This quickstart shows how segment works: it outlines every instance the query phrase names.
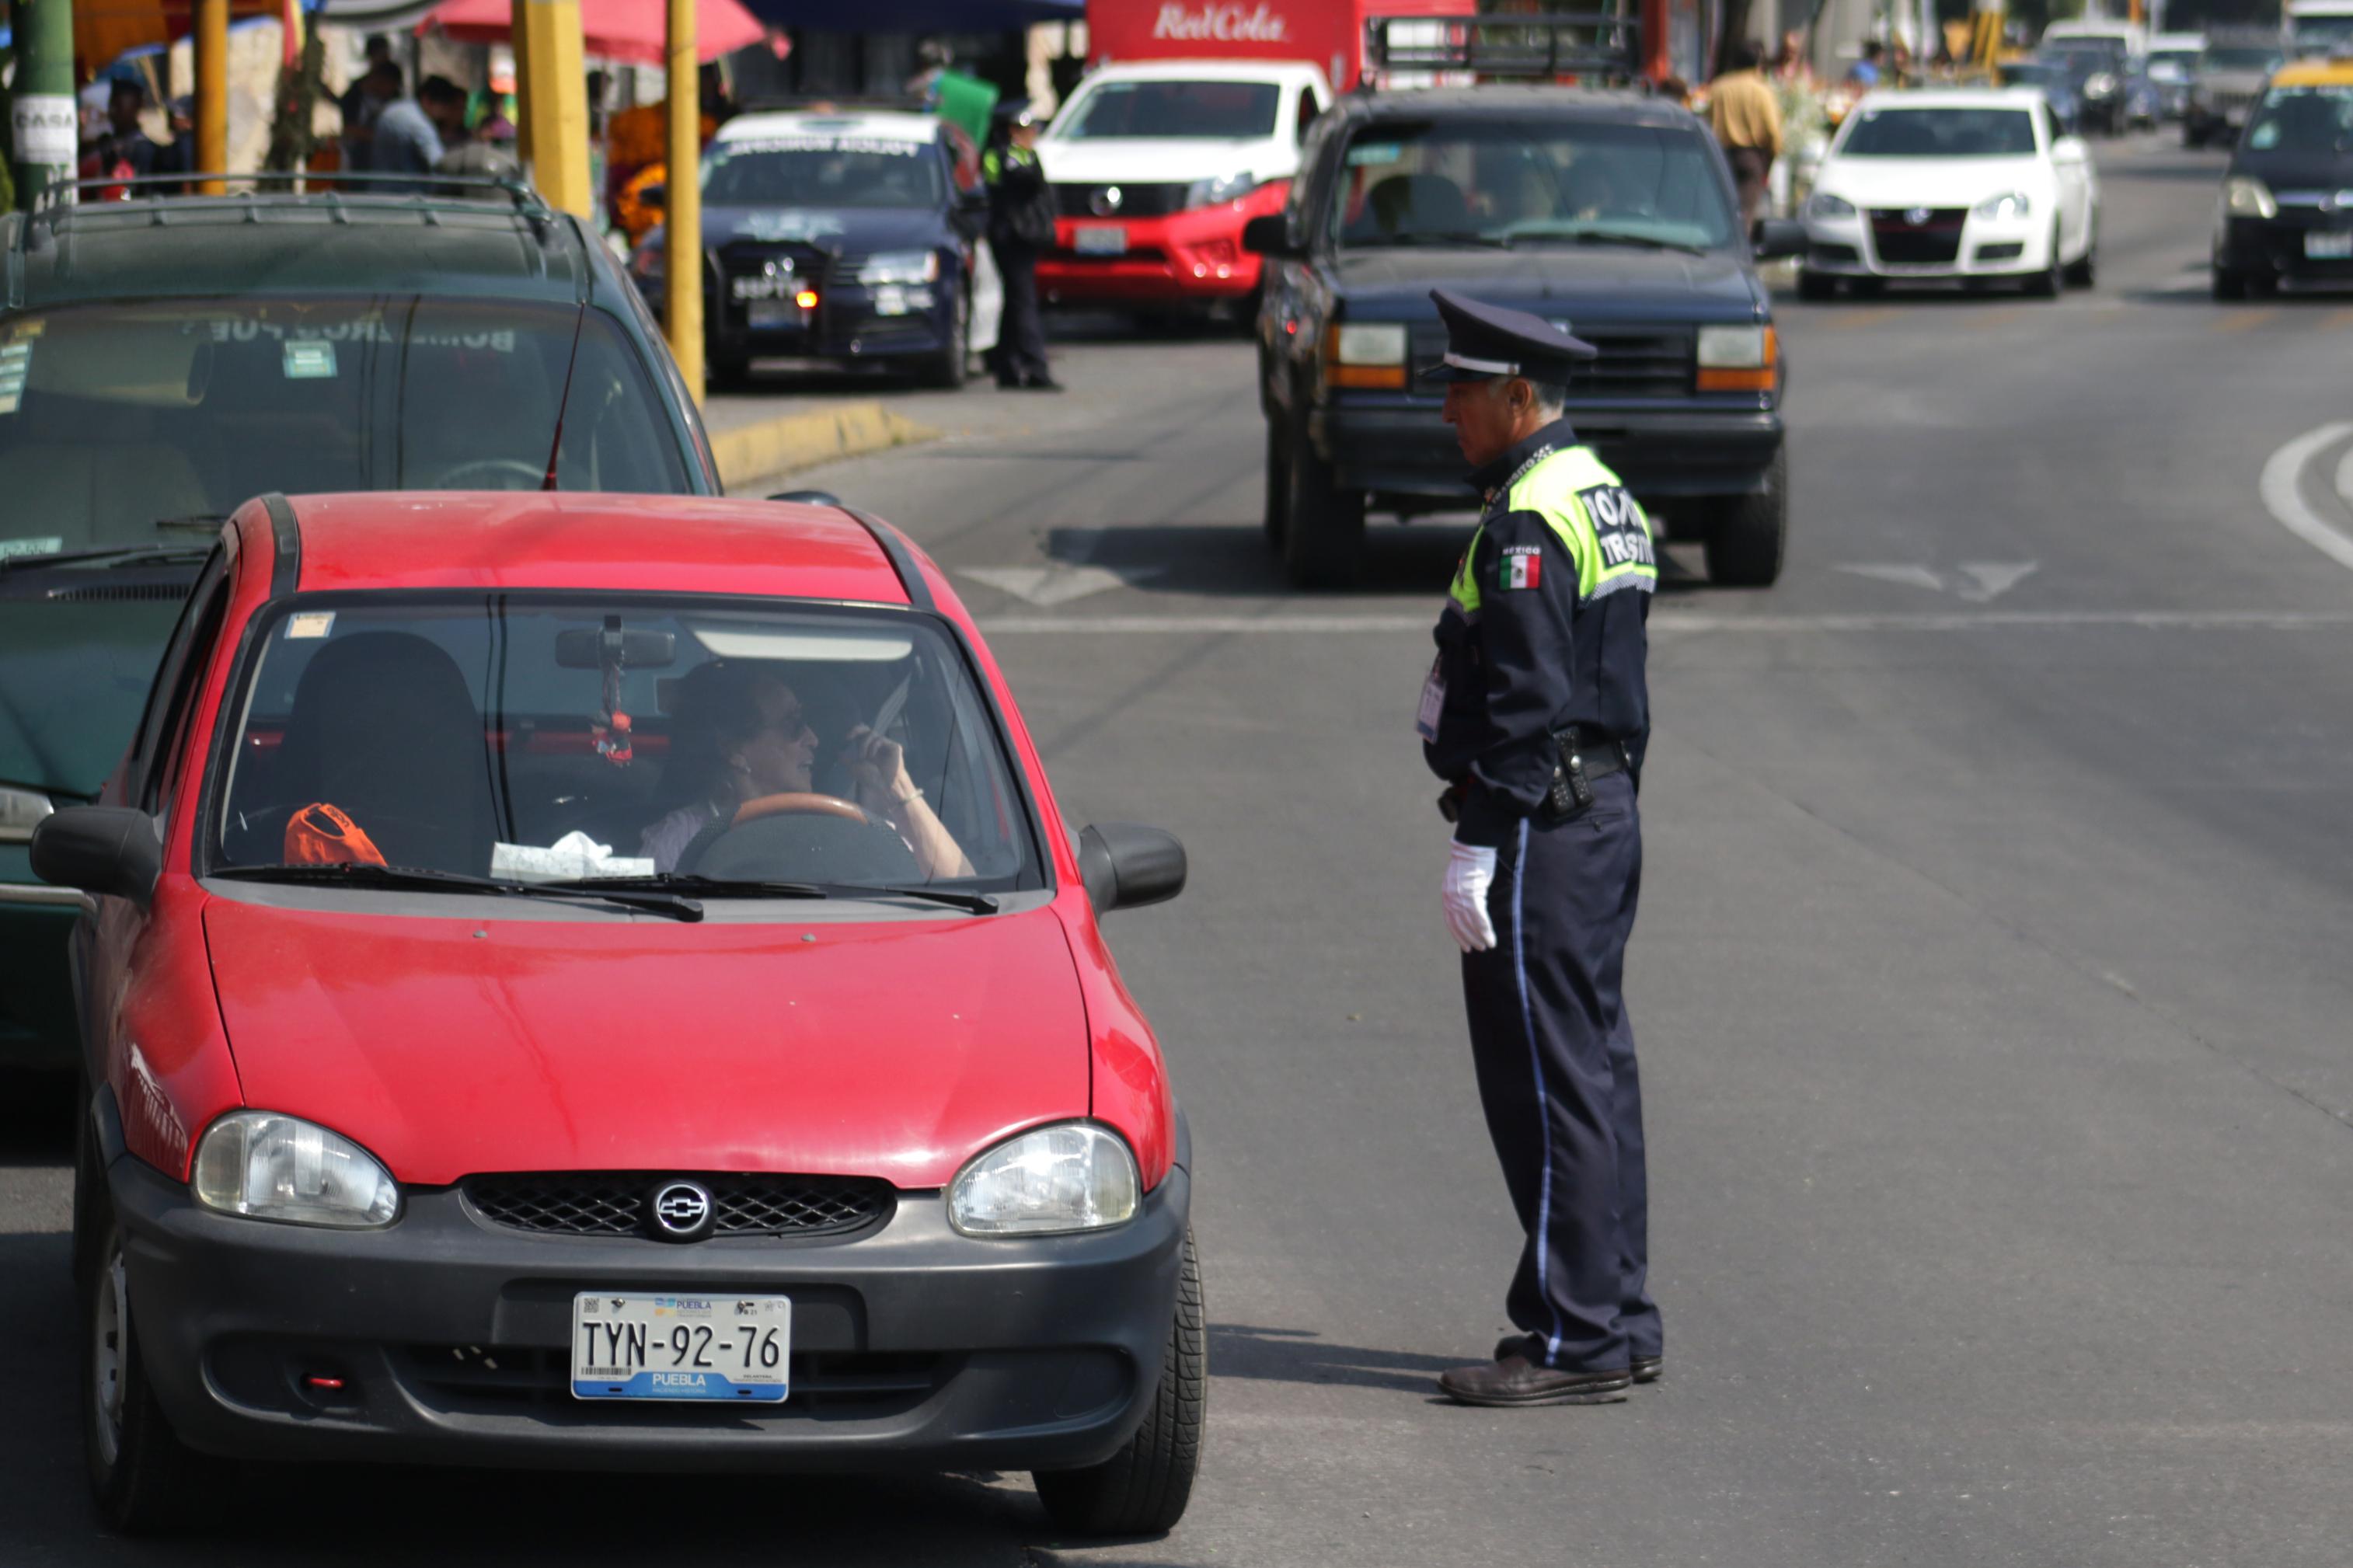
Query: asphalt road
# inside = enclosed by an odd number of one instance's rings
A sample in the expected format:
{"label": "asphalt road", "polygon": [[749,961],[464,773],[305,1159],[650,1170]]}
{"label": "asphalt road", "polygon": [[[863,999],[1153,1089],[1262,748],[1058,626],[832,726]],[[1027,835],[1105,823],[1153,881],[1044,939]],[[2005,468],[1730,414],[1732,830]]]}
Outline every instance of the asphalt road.
{"label": "asphalt road", "polygon": [[1446,840],[1409,727],[1440,590],[1464,533],[1439,523],[1383,533],[1362,592],[1293,597],[1259,542],[1260,432],[1247,347],[1227,337],[1084,341],[1059,359],[1071,395],[907,395],[946,440],[802,476],[902,522],[947,566],[987,626],[1073,817],[1150,820],[1187,838],[1194,883],[1179,902],[1111,921],[1124,972],[1158,1026],[1194,1126],[1214,1371],[1208,1465],[1187,1521],[1167,1540],[1087,1547],[1055,1536],[1018,1477],[780,1484],[254,1471],[246,1521],[204,1542],[134,1546],[98,1536],[78,1494],[58,1104],[35,1096],[0,1110],[0,1311],[14,1358],[0,1415],[0,1564],[782,1563],[1677,1565],[2341,1565],[2353,1517],[2343,1475],[2353,1430],[2353,1264],[2340,1223],[2353,1170],[2352,839],[2353,492],[2353,295],[2218,308],[2204,298],[2203,244],[2221,160],[2145,142],[2098,149],[2108,204],[2100,287],[2058,302],[1902,297],[1779,310],[1792,364],[1793,543],[1777,589],[1715,591],[1689,560],[1656,606],[1646,887],[1628,980],[1650,1102],[1656,1289],[1668,1320],[1668,1378],[1621,1406],[1478,1413],[1437,1403],[1430,1377],[1488,1349],[1516,1240],[1477,1109],[1436,888]]}

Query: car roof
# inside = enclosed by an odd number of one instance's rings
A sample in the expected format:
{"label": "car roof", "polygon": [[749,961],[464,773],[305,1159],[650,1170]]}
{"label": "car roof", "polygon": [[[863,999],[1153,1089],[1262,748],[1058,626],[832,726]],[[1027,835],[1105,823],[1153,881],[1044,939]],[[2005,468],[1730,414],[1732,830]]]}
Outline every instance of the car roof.
{"label": "car roof", "polygon": [[721,128],[715,139],[721,142],[818,133],[926,143],[937,140],[942,123],[938,117],[910,112],[852,110],[756,111],[737,116]]}
{"label": "car roof", "polygon": [[[300,592],[424,589],[628,591],[786,597],[906,605],[909,592],[878,535],[843,509],[764,500],[573,492],[384,492],[290,497],[299,541]],[[274,551],[266,501],[248,503],[237,515],[247,548]]]}
{"label": "car roof", "polygon": [[34,308],[92,300],[247,296],[258,292],[347,294],[413,293],[440,297],[488,297],[575,303],[590,294],[596,276],[577,220],[537,203],[372,195],[253,194],[226,196],[152,197],[124,202],[90,202],[0,219],[0,260],[6,269],[5,306]]}
{"label": "car roof", "polygon": [[1556,118],[1684,128],[1695,123],[1689,111],[1671,100],[1630,90],[1571,89],[1551,86],[1493,85],[1472,88],[1402,89],[1349,95],[1342,100],[1344,110],[1374,120],[1467,119],[1479,117]]}
{"label": "car roof", "polygon": [[1085,87],[1103,80],[1233,80],[1260,82],[1322,79],[1322,72],[1313,64],[1302,61],[1187,58],[1112,61],[1091,70],[1080,85]]}
{"label": "car roof", "polygon": [[2020,86],[1985,89],[1941,88],[1870,91],[1857,105],[1857,111],[1910,109],[1990,108],[1995,109],[2027,109],[2046,98],[2041,87]]}
{"label": "car roof", "polygon": [[2206,47],[2207,40],[2204,34],[2194,32],[2164,32],[2151,35],[2147,41],[2150,52],[2185,50],[2200,50]]}
{"label": "car roof", "polygon": [[2315,58],[2291,62],[2274,74],[2269,81],[2272,86],[2300,87],[2353,85],[2353,59],[2337,58]]}

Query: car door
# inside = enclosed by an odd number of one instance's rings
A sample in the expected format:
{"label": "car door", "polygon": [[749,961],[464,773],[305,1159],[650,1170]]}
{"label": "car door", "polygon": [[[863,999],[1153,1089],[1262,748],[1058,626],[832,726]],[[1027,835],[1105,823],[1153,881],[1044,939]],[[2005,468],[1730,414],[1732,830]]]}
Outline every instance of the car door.
{"label": "car door", "polygon": [[2089,243],[2090,225],[2087,188],[2088,154],[2080,139],[2062,134],[2046,104],[2037,108],[2038,125],[2055,180],[2058,195],[2063,255],[2079,255]]}

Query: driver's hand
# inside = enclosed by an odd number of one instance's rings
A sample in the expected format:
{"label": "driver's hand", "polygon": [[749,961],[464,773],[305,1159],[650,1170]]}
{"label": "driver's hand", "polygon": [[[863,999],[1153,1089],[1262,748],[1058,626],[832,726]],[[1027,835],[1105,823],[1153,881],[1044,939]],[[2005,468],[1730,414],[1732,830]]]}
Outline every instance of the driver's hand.
{"label": "driver's hand", "polygon": [[852,730],[848,738],[848,768],[862,797],[861,804],[896,805],[913,798],[918,792],[905,766],[903,746],[862,724]]}

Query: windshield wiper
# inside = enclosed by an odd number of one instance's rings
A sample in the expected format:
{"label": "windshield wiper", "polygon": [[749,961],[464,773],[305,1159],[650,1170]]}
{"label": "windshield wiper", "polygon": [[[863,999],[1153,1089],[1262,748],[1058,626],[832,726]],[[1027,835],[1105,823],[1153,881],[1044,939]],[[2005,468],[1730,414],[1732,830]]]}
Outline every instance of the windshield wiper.
{"label": "windshield wiper", "polygon": [[539,885],[591,890],[612,889],[681,889],[707,897],[820,899],[895,897],[932,901],[977,913],[996,913],[999,906],[992,894],[923,887],[892,887],[835,882],[768,881],[708,878],[698,874],[671,872],[642,876],[590,877]]}
{"label": "windshield wiper", "polygon": [[0,558],[0,572],[60,566],[117,566],[187,560],[201,562],[209,552],[211,544],[173,543],[137,545],[111,545],[54,552],[13,554]]}
{"label": "windshield wiper", "polygon": [[998,911],[998,901],[994,894],[923,887],[884,887],[856,884],[830,884],[853,897],[897,897],[934,902],[978,914],[993,914]]}
{"label": "windshield wiper", "polygon": [[1473,232],[1440,232],[1409,231],[1391,235],[1345,241],[1345,248],[1407,247],[1423,246],[1461,246],[1493,248],[1509,248],[1512,242],[1504,237]]}
{"label": "windshield wiper", "polygon": [[1670,250],[1694,255],[1707,255],[1705,247],[1687,243],[1664,239],[1652,236],[1618,230],[1579,230],[1558,234],[1516,236],[1513,243],[1562,243],[1577,245],[1621,245],[1651,249]]}
{"label": "windshield wiper", "polygon": [[479,893],[508,897],[542,898],[568,902],[600,902],[692,922],[703,919],[704,910],[697,901],[668,892],[641,892],[579,887],[563,883],[532,883],[480,877],[421,868],[392,867],[369,863],[333,863],[315,865],[239,866],[216,868],[211,875],[255,881]]}
{"label": "windshield wiper", "polygon": [[153,526],[159,531],[188,529],[216,530],[227,521],[227,514],[208,513],[195,513],[179,516],[155,518]]}

